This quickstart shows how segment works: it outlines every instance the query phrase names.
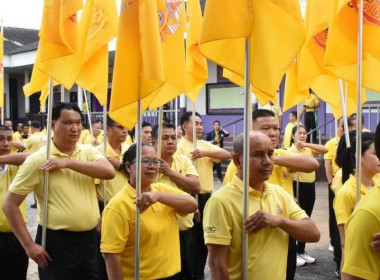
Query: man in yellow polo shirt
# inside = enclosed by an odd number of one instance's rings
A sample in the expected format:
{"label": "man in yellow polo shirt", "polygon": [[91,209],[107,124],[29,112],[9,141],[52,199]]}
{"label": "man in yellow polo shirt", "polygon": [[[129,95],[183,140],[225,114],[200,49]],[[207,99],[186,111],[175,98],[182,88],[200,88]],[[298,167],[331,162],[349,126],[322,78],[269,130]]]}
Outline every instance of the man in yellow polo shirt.
{"label": "man in yellow polo shirt", "polygon": [[[175,128],[172,124],[164,122],[162,125],[161,142],[161,155],[157,155],[162,160],[160,165],[158,178],[157,182],[162,183],[187,192],[191,194],[198,194],[200,190],[200,184],[196,170],[190,159],[184,155],[175,154],[177,147],[177,142]],[[184,217],[177,215],[180,241],[181,261],[181,272],[176,275],[178,279],[189,280],[194,279],[193,270],[194,263],[193,250],[193,245],[191,233],[191,229],[193,226],[193,214],[189,214]],[[157,151],[158,139],[158,124],[152,128],[152,144]]]}
{"label": "man in yellow polo shirt", "polygon": [[[82,126],[81,121],[81,112],[77,105],[68,103],[58,103],[52,110],[52,128],[54,132],[54,137],[51,144],[50,160],[46,161],[43,148],[29,156],[21,166],[15,178],[10,186],[2,207],[12,229],[27,253],[39,266],[39,279],[96,279],[97,274],[96,261],[96,232],[95,228],[100,218],[97,201],[94,178],[105,179],[112,179],[115,173],[111,164],[98,152],[91,146],[77,145]],[[38,218],[39,224],[35,243],[28,232],[19,209],[20,204],[24,201],[27,195],[33,191],[38,201]],[[41,247],[42,223],[44,180],[44,171],[49,171],[49,190],[47,208],[47,222],[46,249]]]}
{"label": "man in yellow polo shirt", "polygon": [[[95,149],[104,155],[104,145],[107,145],[106,150],[107,154],[105,155],[108,161],[111,163],[115,170],[115,177],[111,180],[106,180],[106,204],[127,184],[128,178],[125,173],[121,169],[122,160],[124,153],[129,149],[129,145],[125,143],[127,133],[127,129],[107,116],[107,141],[102,140],[102,144],[98,145]],[[107,279],[107,274],[104,259],[100,250],[100,239],[101,241],[100,233],[101,225],[99,224],[97,228],[99,233],[98,239],[97,255],[98,279]],[[105,207],[104,198],[104,194],[105,180],[96,179],[95,181],[98,199],[100,213],[101,215]],[[98,122],[97,125],[101,125]]]}
{"label": "man in yellow polo shirt", "polygon": [[336,220],[335,211],[334,213],[333,203],[335,195],[331,188],[331,184],[333,179],[339,168],[335,161],[336,157],[337,149],[340,139],[344,133],[344,128],[343,119],[341,118],[337,120],[337,128],[336,137],[333,138],[326,142],[325,146],[327,147],[328,151],[324,156],[324,162],[326,175],[328,183],[328,195],[329,217],[329,226],[330,244],[332,248],[331,249],[329,245],[329,249],[334,251],[334,260],[336,263],[336,272],[337,276],[340,270],[342,253],[341,250],[339,232]]}
{"label": "man in yellow polo shirt", "polygon": [[223,159],[229,159],[231,156],[229,152],[204,140],[198,140],[202,137],[203,129],[203,125],[201,117],[198,113],[195,113],[195,118],[194,122],[196,127],[196,146],[194,150],[193,135],[193,121],[192,112],[187,112],[181,116],[181,125],[185,135],[178,144],[177,154],[185,155],[193,161],[196,168],[201,186],[200,194],[198,196],[198,203],[200,215],[200,219],[196,219],[192,230],[192,234],[194,241],[194,251],[195,265],[194,272],[196,280],[204,278],[204,270],[207,259],[207,248],[204,243],[202,220],[204,206],[211,195],[213,188],[213,162],[218,162]]}
{"label": "man in yellow polo shirt", "polygon": [[244,229],[248,234],[248,279],[270,280],[275,279],[285,279],[287,263],[288,239],[290,234],[296,240],[311,242],[317,242],[321,235],[314,223],[283,188],[265,182],[269,177],[272,171],[274,163],[273,159],[274,151],[272,143],[268,136],[258,131],[251,131],[250,135],[249,178],[249,192],[248,196],[249,210],[249,218],[243,222],[243,209],[242,205],[243,187],[243,149],[244,135],[240,134],[235,141],[233,159],[238,169],[231,183],[217,191],[210,199],[205,207],[204,223],[205,241],[209,250],[209,262],[212,279],[242,279],[242,264],[241,260],[242,240],[241,236]]}
{"label": "man in yellow polo shirt", "polygon": [[[253,112],[252,117],[252,129],[262,132],[270,138],[274,149],[274,165],[273,170],[268,180],[268,182],[282,187],[294,198],[293,189],[293,181],[290,173],[299,172],[311,172],[317,170],[319,167],[317,160],[310,156],[304,155],[297,155],[286,150],[282,149],[276,149],[279,141],[279,127],[277,122],[274,117],[274,112],[264,109],[260,109]],[[296,268],[296,243],[294,239],[290,238],[289,243],[288,263],[287,280],[294,279]],[[232,181],[233,175],[237,172],[233,160],[228,167],[223,184],[225,185]],[[302,266],[304,263],[300,263]]]}
{"label": "man in yellow polo shirt", "polygon": [[[0,210],[0,246],[1,250],[0,259],[1,267],[0,279],[13,279],[17,280],[22,279],[26,279],[28,264],[28,257],[24,249],[12,231],[10,226],[2,210]],[[3,163],[0,163],[0,169],[1,173],[0,180],[0,203],[2,203],[5,196],[8,191],[9,186],[16,175],[18,168],[17,166]],[[9,155],[11,151],[12,133],[11,129],[5,126],[0,126],[0,156]],[[25,201],[20,205],[20,209],[24,223],[26,220],[26,205]]]}

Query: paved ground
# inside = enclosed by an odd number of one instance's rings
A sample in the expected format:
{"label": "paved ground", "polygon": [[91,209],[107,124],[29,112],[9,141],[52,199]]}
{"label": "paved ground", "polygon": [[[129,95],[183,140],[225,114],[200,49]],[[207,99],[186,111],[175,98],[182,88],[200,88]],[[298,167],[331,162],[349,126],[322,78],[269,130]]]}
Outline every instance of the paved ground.
{"label": "paved ground", "polygon": [[[327,250],[329,242],[328,221],[328,209],[327,188],[326,183],[317,183],[316,192],[317,197],[312,218],[316,223],[321,232],[321,240],[315,244],[308,244],[306,247],[307,252],[312,256],[317,258],[317,262],[318,263],[297,268],[295,280],[307,280],[336,279],[334,275],[335,266],[333,260],[333,253]],[[29,207],[33,202],[32,196],[27,196],[28,228],[32,235],[35,236],[37,223],[36,222],[36,210]],[[37,268],[36,264],[30,259],[28,274],[28,280],[38,280]],[[206,267],[206,279],[211,279],[208,267]],[[220,188],[220,183],[215,181],[215,189]]]}

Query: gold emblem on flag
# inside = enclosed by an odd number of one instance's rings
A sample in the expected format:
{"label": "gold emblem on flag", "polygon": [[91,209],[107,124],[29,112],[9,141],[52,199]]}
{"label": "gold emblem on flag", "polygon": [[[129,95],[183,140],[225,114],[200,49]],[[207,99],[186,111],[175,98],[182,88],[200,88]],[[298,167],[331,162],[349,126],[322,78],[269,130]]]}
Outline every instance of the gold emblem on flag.
{"label": "gold emblem on flag", "polygon": [[[364,23],[380,26],[380,0],[364,0],[363,3],[363,9]],[[351,8],[358,10],[357,6],[358,4],[357,0],[351,0],[347,5]]]}
{"label": "gold emblem on flag", "polygon": [[160,33],[161,39],[163,42],[167,37],[169,35],[174,35],[179,27],[183,24],[180,19],[180,13],[183,7],[182,6],[182,0],[166,0],[165,5],[166,9],[158,12],[159,18]]}
{"label": "gold emblem on flag", "polygon": [[313,38],[316,44],[325,50],[326,50],[326,45],[328,33],[328,28],[325,29],[313,36]]}

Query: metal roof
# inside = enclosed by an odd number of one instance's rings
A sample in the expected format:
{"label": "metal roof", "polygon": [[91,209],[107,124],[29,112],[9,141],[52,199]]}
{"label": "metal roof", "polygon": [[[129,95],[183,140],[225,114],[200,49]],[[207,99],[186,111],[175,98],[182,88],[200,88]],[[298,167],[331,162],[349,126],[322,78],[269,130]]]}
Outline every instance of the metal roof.
{"label": "metal roof", "polygon": [[21,28],[11,27],[4,27],[4,55],[11,55],[31,51],[37,50],[38,46],[39,39],[38,34],[39,30]]}

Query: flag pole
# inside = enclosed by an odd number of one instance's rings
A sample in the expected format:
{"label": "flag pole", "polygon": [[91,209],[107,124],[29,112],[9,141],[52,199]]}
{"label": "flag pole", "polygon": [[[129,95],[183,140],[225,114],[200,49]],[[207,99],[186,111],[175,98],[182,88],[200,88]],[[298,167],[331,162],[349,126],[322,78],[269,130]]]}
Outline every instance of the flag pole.
{"label": "flag pole", "polygon": [[[298,201],[299,197],[299,172],[297,172],[296,183],[296,194],[295,194]],[[298,120],[298,114],[300,111],[300,103],[298,103],[297,106],[297,132],[296,132],[299,136],[299,128],[300,124]]]}
{"label": "flag pole", "polygon": [[175,111],[175,131],[176,139],[178,140],[177,128],[178,126],[178,116],[177,112],[178,108],[178,98],[181,98],[179,97],[180,96],[176,97],[174,103],[175,103],[174,107],[175,109],[174,113]]}
{"label": "flag pole", "polygon": [[[249,191],[249,164],[250,142],[250,131],[252,128],[252,96],[250,86],[250,57],[251,39],[246,37],[245,46],[245,95],[244,118],[244,136],[243,159],[243,224],[241,225],[243,228],[244,222],[248,217],[249,213],[248,197]],[[248,235],[243,229],[242,234],[242,280],[248,280]]]}
{"label": "flag pole", "polygon": [[163,120],[163,106],[160,106],[159,109],[158,124],[158,128],[157,141],[158,139],[157,146],[157,157],[161,158],[162,157],[161,153],[162,137],[161,139],[163,124],[162,126]]}
{"label": "flag pole", "polygon": [[[192,123],[193,143],[193,147],[194,151],[196,149],[196,145],[197,141],[196,132],[195,111],[196,111],[195,107],[195,103],[196,102],[192,101]],[[193,160],[192,162],[195,168],[197,168],[197,164],[196,160]],[[197,201],[198,203],[198,194],[195,194],[195,198]]]}
{"label": "flag pole", "polygon": [[347,108],[346,104],[347,99],[344,98],[343,93],[343,86],[342,79],[338,79],[339,88],[341,104],[342,108],[343,118],[344,126],[344,130],[346,142],[346,146],[347,148],[350,147],[350,142],[348,129],[347,114]]}
{"label": "flag pole", "polygon": [[63,85],[62,84],[60,88],[61,92],[61,102],[64,102],[64,97],[65,89]]}
{"label": "flag pole", "polygon": [[[103,130],[104,134],[103,145],[103,152],[105,157],[107,157],[107,145],[108,141],[107,136],[107,102],[104,106],[103,104]],[[103,180],[103,201],[104,207],[106,206],[107,202],[107,180]]]}
{"label": "flag pole", "polygon": [[87,93],[85,89],[83,87],[83,90],[85,101],[87,108],[87,115],[89,123],[89,128],[92,138],[94,138],[92,126],[92,123],[90,113],[89,106],[87,98]]}
{"label": "flag pole", "polygon": [[[136,163],[136,198],[140,197],[141,191],[141,158],[142,150],[141,133],[142,117],[141,110],[142,112],[141,105],[141,100],[138,100],[137,121],[135,132],[135,137],[137,146]],[[139,260],[140,253],[140,215],[136,207],[135,216],[135,272],[134,279],[139,280],[140,263],[140,258]]]}
{"label": "flag pole", "polygon": [[[48,206],[47,208],[48,200],[49,177],[49,171],[45,170],[44,173],[44,179],[43,202],[42,225],[42,240],[41,245],[45,250],[46,246],[46,232],[47,226]],[[53,81],[51,77],[49,79],[48,108],[47,121],[47,132],[46,155],[46,160],[47,162],[50,158],[51,142],[51,130],[52,112],[53,96],[52,98],[53,88]]]}
{"label": "flag pole", "polygon": [[362,64],[363,30],[363,0],[360,0],[357,2],[359,15],[358,29],[357,63],[357,106],[356,139],[356,169],[355,167],[356,173],[356,202],[359,202],[361,195],[360,191],[361,189],[361,156],[362,134],[361,132],[362,128],[362,109],[361,104],[362,97],[361,99],[362,77]]}
{"label": "flag pole", "polygon": [[[3,100],[3,106],[1,108],[1,124],[4,125],[4,109],[5,101],[4,91],[3,89],[3,94],[0,98],[4,99]],[[0,32],[3,36],[3,42],[4,40],[4,32],[3,19],[1,19],[0,22],[1,28]],[[2,76],[3,74],[2,85],[1,83],[0,87],[4,88],[4,69],[1,71],[3,71]],[[3,48],[0,52],[3,53]],[[1,62],[3,62],[2,60]]]}

